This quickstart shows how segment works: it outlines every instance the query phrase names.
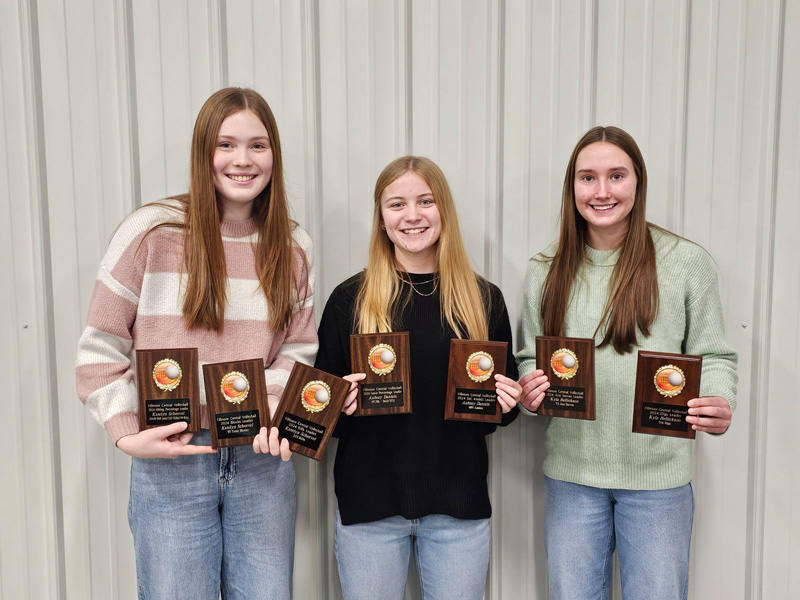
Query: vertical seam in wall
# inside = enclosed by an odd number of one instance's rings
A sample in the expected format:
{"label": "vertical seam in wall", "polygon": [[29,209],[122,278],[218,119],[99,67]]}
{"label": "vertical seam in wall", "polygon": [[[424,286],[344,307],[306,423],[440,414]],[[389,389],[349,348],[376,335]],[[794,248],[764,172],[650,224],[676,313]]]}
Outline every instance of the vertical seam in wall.
{"label": "vertical seam in wall", "polygon": [[678,145],[680,155],[678,161],[678,178],[677,195],[674,200],[673,215],[674,221],[672,230],[682,234],[684,230],[684,224],[686,188],[686,178],[688,143],[688,119],[689,85],[691,30],[691,20],[692,4],[691,0],[684,0],[684,17],[685,25],[684,36],[683,68],[682,95],[680,108],[682,121],[680,133],[682,137]]}
{"label": "vertical seam in wall", "polygon": [[592,127],[597,124],[597,89],[598,47],[599,21],[598,13],[599,11],[599,0],[592,0],[592,19],[591,34],[592,38],[591,43],[591,58],[590,81],[590,104],[589,115],[590,121],[589,126]]}
{"label": "vertical seam in wall", "polygon": [[228,87],[229,83],[228,47],[227,18],[227,0],[219,0],[218,5],[218,46],[220,69],[221,87]]}
{"label": "vertical seam in wall", "polygon": [[165,133],[166,129],[165,102],[164,103],[165,96],[163,59],[162,29],[161,26],[161,11],[159,5],[156,11],[157,18],[158,44],[158,54],[159,58],[158,63],[159,70],[160,102],[160,116],[161,120],[163,168],[164,172],[164,188],[163,192],[164,196],[169,196],[169,190],[167,143]]}
{"label": "vertical seam in wall", "polygon": [[[495,42],[495,52],[494,63],[496,71],[495,84],[495,104],[494,125],[495,163],[490,165],[494,172],[494,193],[488,196],[495,199],[494,233],[485,240],[485,251],[489,259],[487,277],[502,287],[503,209],[504,96],[505,0],[496,0],[496,24],[492,28],[493,20],[489,18],[489,40]],[[496,550],[486,583],[486,599],[494,598],[493,589],[497,589],[497,598],[503,598],[503,580],[497,569],[502,563],[502,534],[503,528],[499,517],[492,528],[493,546]],[[491,469],[493,500],[497,506],[502,505],[503,491],[501,469]],[[499,436],[492,436],[490,447],[492,451],[491,458],[492,463],[502,462],[502,441]],[[493,123],[491,112],[487,117],[487,124]],[[489,125],[487,139],[491,140],[491,125]],[[492,109],[490,102],[487,108]],[[491,69],[489,75],[491,79]]]}
{"label": "vertical seam in wall", "polygon": [[28,41],[28,48],[22,51],[30,57],[29,71],[22,69],[27,76],[25,94],[32,102],[28,108],[29,132],[32,128],[32,148],[28,151],[33,167],[29,175],[35,182],[32,187],[37,190],[39,210],[38,221],[41,244],[40,263],[42,272],[44,325],[43,334],[46,350],[46,385],[49,401],[51,451],[50,456],[52,471],[53,532],[55,540],[56,597],[66,599],[66,586],[63,499],[60,447],[60,424],[59,420],[55,341],[52,334],[54,321],[53,282],[49,228],[49,200],[47,180],[47,167],[45,146],[41,60],[39,49],[38,8],[37,0],[20,1],[21,28],[28,34],[23,36],[23,43]]}
{"label": "vertical seam in wall", "polygon": [[498,0],[497,21],[496,67],[497,71],[496,84],[496,110],[495,120],[496,142],[495,187],[496,209],[495,221],[494,269],[491,274],[500,286],[502,282],[503,270],[503,219],[504,215],[503,206],[503,187],[504,131],[504,123],[505,79],[504,75],[505,63],[505,0]]}
{"label": "vertical seam in wall", "polygon": [[132,0],[123,0],[122,11],[122,22],[119,30],[123,36],[123,43],[124,59],[121,63],[124,73],[127,89],[120,90],[128,98],[119,102],[126,108],[122,111],[128,122],[128,129],[130,161],[130,179],[133,208],[141,207],[141,182],[138,129],[138,101],[136,80],[135,43],[134,29],[132,11]]}
{"label": "vertical seam in wall", "polygon": [[413,50],[412,23],[412,0],[404,0],[404,14],[405,22],[404,27],[405,43],[406,61],[404,73],[406,87],[405,100],[405,112],[406,116],[405,129],[405,154],[412,154],[413,142]]}
{"label": "vertical seam in wall", "polygon": [[[785,0],[777,0],[777,11],[771,24],[778,30],[774,53],[770,51],[768,63],[774,65],[775,72],[774,89],[771,81],[764,95],[772,97],[774,113],[768,131],[774,135],[769,148],[768,171],[770,189],[768,211],[759,230],[762,234],[756,269],[763,276],[756,282],[755,299],[755,324],[751,346],[753,358],[753,376],[750,391],[751,398],[761,398],[762,402],[751,402],[751,437],[754,441],[755,452],[750,453],[748,487],[752,491],[748,496],[748,514],[753,516],[748,526],[746,562],[748,567],[745,578],[747,588],[753,598],[761,597],[763,585],[763,558],[768,410],[769,386],[769,365],[772,315],[770,308],[770,299],[774,274],[774,251],[775,215],[777,203],[777,179],[780,130],[783,61],[785,37]],[[765,32],[765,39],[774,39]]]}

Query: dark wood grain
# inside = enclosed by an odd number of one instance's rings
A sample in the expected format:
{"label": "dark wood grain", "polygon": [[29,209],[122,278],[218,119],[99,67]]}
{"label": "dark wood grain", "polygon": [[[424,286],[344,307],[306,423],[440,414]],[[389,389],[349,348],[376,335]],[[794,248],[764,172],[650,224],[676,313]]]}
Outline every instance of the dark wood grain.
{"label": "dark wood grain", "polygon": [[[350,336],[351,362],[352,373],[366,373],[366,378],[360,382],[358,395],[356,400],[357,406],[354,416],[364,416],[408,413],[412,412],[412,403],[410,377],[410,348],[408,332],[393,332],[377,334],[355,334]],[[402,384],[402,404],[390,406],[367,406],[364,397],[364,384],[374,389],[379,387],[390,388]],[[382,375],[376,373],[370,368],[369,359],[370,350],[380,344],[389,344],[395,352],[397,360],[394,368],[390,373]]]}
{"label": "dark wood grain", "polygon": [[[496,423],[501,423],[502,411],[496,395],[495,374],[505,375],[508,346],[507,342],[493,342],[452,339],[450,346],[450,354],[444,419],[451,420]],[[494,370],[487,380],[480,382],[472,381],[467,371],[467,363],[469,356],[476,352],[485,352],[490,355],[494,363]]]}
{"label": "dark wood grain", "polygon": [[[695,439],[695,432],[685,420],[688,413],[688,401],[699,396],[702,362],[701,356],[648,351],[638,351],[632,432],[691,439]],[[678,395],[671,397],[666,397],[659,392],[654,381],[658,369],[669,365],[680,368],[684,372],[685,385]],[[655,423],[660,420],[661,426]]]}
{"label": "dark wood grain", "polygon": [[[545,398],[537,411],[540,415],[574,419],[595,420],[595,415],[594,340],[586,338],[539,336],[535,338],[537,368],[543,370],[550,380],[550,387],[545,393]],[[554,353],[561,348],[567,348],[576,354],[578,368],[574,376],[568,379],[561,379],[556,375],[551,363],[551,359]],[[562,406],[574,402],[574,408]]]}
{"label": "dark wood grain", "polygon": [[[251,444],[261,427],[269,428],[270,424],[264,365],[262,357],[237,361],[207,364],[203,365],[204,381],[212,447],[216,448]],[[222,378],[234,371],[244,374],[249,384],[249,391],[245,400],[240,404],[235,404],[227,400],[221,389]],[[234,419],[248,425],[236,426]]]}
{"label": "dark wood grain", "polygon": [[[301,454],[317,461],[323,458],[328,443],[339,417],[350,386],[350,382],[310,366],[297,362],[293,368],[274,418],[274,422],[280,433],[280,437],[289,439],[292,452]],[[308,383],[320,380],[330,386],[331,394],[329,402],[320,412],[310,412],[302,403],[302,392]]]}
{"label": "dark wood grain", "polygon": [[[199,380],[197,348],[178,348],[176,349],[144,349],[136,351],[136,361],[139,428],[143,430],[180,421],[188,422],[186,432],[200,432]],[[180,383],[174,390],[168,391],[160,389],[156,384],[153,377],[154,365],[164,359],[171,359],[178,363],[182,372]],[[189,407],[185,407],[187,399]],[[180,415],[176,419],[172,415]]]}

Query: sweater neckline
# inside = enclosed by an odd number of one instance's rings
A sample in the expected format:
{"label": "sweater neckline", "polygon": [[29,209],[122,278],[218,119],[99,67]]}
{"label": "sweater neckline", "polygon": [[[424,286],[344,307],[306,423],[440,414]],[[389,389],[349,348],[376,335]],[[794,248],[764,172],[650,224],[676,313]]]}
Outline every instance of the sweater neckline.
{"label": "sweater neckline", "polygon": [[246,237],[256,232],[257,228],[253,218],[247,219],[249,220],[238,222],[226,221],[222,221],[220,225],[221,232],[223,236],[233,238],[239,238]]}
{"label": "sweater neckline", "polygon": [[615,249],[609,250],[597,250],[585,243],[584,248],[587,261],[596,266],[615,266],[621,253],[621,246]]}

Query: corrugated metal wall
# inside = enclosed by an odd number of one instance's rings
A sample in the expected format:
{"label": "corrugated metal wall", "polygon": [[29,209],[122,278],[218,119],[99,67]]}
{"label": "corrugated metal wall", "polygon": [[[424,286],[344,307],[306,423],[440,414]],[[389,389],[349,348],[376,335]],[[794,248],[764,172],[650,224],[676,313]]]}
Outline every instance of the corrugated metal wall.
{"label": "corrugated metal wall", "polygon": [[[695,485],[697,506],[692,563],[693,599],[787,598],[800,597],[800,403],[796,379],[800,373],[800,192],[800,2],[796,0],[475,0],[350,0],[1,0],[0,5],[0,194],[3,291],[0,295],[0,360],[3,376],[0,464],[7,488],[0,496],[0,598],[134,598],[135,582],[131,539],[126,520],[128,460],[84,412],[74,393],[74,355],[100,257],[117,223],[136,206],[186,189],[191,128],[199,107],[212,91],[225,85],[251,85],[268,99],[279,123],[294,217],[314,236],[320,266],[319,307],[336,284],[363,266],[371,216],[371,189],[382,166],[403,153],[425,154],[440,163],[452,185],[474,265],[504,290],[513,319],[518,322],[525,260],[554,238],[562,176],[570,150],[581,133],[594,124],[618,124],[634,135],[646,156],[650,178],[650,219],[702,244],[713,254],[721,271],[729,339],[740,353],[740,397],[731,432],[718,439],[700,435]],[[492,438],[493,553],[486,598],[546,598],[546,570],[541,527],[542,423],[521,419]],[[333,495],[329,461],[319,466],[298,456],[297,598],[339,597],[332,547]]]}

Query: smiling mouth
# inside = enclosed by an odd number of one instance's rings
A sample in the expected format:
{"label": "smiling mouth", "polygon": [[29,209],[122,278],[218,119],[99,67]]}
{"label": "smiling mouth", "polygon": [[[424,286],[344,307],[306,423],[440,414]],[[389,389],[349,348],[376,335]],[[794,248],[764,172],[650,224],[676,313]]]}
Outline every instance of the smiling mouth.
{"label": "smiling mouth", "polygon": [[226,174],[226,177],[234,181],[239,182],[246,182],[250,181],[257,176],[253,174],[247,175],[242,175]]}
{"label": "smiling mouth", "polygon": [[401,230],[404,234],[409,235],[416,235],[420,234],[424,232],[429,228],[426,227],[419,227],[421,228],[405,229]]}
{"label": "smiling mouth", "polygon": [[610,210],[617,206],[617,202],[612,204],[602,205],[590,205],[592,209],[598,212],[605,212]]}

